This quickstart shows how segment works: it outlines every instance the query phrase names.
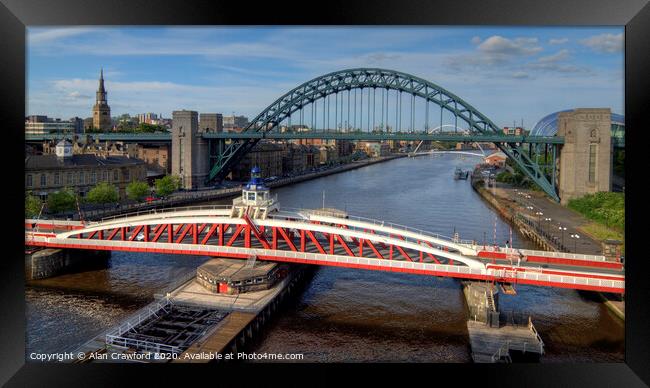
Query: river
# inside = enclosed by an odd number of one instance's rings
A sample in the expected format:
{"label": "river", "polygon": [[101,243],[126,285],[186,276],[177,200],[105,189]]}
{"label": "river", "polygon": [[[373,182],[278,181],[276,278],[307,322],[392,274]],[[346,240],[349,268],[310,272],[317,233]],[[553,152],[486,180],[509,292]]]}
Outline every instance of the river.
{"label": "river", "polygon": [[[467,316],[460,283],[453,279],[328,267],[320,267],[307,287],[271,323],[249,351],[276,353],[303,353],[305,362],[388,361],[429,362],[471,362],[466,320]],[[452,179],[455,167],[470,168],[478,161],[473,156],[443,155],[398,159],[277,189],[281,206],[313,208],[322,206],[324,193],[325,206],[346,210],[351,214],[393,222],[451,236],[456,230],[462,239],[494,242],[496,221],[496,241],[500,246],[510,239],[510,228],[470,187],[469,181]],[[27,353],[36,352],[48,353],[72,350],[152,300],[152,295],[178,276],[193,270],[207,258],[199,257],[113,252],[108,269],[65,275],[33,282],[27,288]],[[517,285],[517,296],[500,294],[500,308],[505,311],[512,310],[529,314],[545,344],[546,353],[541,362],[624,362],[624,325],[596,297],[578,291]],[[518,233],[512,230],[512,239],[515,247],[535,248]]]}

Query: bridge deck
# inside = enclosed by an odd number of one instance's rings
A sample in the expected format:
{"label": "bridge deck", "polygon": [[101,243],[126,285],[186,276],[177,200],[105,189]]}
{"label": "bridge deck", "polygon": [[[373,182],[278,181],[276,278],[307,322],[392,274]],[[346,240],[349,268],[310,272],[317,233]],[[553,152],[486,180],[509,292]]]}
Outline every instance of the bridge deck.
{"label": "bridge deck", "polygon": [[283,212],[264,220],[254,220],[230,217],[229,208],[219,207],[197,208],[129,215],[86,224],[52,221],[32,222],[26,219],[26,245],[65,248],[130,251],[232,257],[246,259],[253,254],[262,260],[268,260],[420,274],[611,292],[624,292],[624,275],[621,263],[606,262],[603,257],[500,248],[487,249],[465,242],[457,242],[446,237],[398,225],[350,216],[343,218],[320,215],[308,210]]}

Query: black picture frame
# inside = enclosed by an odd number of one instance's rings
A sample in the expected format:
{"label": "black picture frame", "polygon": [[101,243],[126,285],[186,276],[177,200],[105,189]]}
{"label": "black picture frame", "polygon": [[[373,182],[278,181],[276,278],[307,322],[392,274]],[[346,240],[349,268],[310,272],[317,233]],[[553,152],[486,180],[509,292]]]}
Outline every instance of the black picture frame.
{"label": "black picture frame", "polygon": [[[174,374],[189,382],[199,376],[216,383],[228,381],[246,386],[255,378],[281,384],[301,385],[326,384],[352,375],[368,380],[398,383],[409,382],[416,374],[426,380],[412,380],[439,384],[442,376],[456,383],[507,386],[609,386],[632,387],[650,384],[650,302],[647,259],[642,256],[644,204],[642,198],[643,182],[647,182],[643,169],[643,117],[650,109],[650,6],[647,0],[612,1],[608,0],[466,0],[461,2],[404,0],[363,2],[355,0],[295,4],[189,0],[183,1],[130,0],[126,1],[89,0],[0,0],[0,109],[3,127],[3,158],[5,181],[3,211],[3,246],[0,262],[0,381],[10,386],[69,386],[76,383],[115,386],[134,376],[146,379],[149,383],[164,382]],[[385,365],[322,365],[270,364],[196,367],[182,366],[95,365],[81,366],[25,363],[25,289],[22,256],[24,215],[17,203],[24,195],[24,170],[15,167],[23,157],[26,82],[25,26],[67,25],[185,25],[502,25],[561,26],[625,25],[625,103],[627,160],[626,167],[627,182],[626,201],[626,285],[625,364],[543,364],[483,365],[461,364]]]}

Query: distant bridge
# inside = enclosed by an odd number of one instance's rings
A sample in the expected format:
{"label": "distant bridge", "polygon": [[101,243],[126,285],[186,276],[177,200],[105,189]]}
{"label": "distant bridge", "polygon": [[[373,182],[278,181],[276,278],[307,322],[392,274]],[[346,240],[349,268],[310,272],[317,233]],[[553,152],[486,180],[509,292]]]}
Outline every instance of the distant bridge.
{"label": "distant bridge", "polygon": [[428,151],[423,151],[411,154],[408,155],[413,156],[431,155],[444,154],[450,154],[455,155],[453,154],[481,157],[486,157],[487,155],[483,153],[464,151],[441,150],[432,150]]}
{"label": "distant bridge", "polygon": [[[564,137],[526,136],[521,136],[498,134],[433,133],[413,132],[353,132],[335,131],[274,132],[270,133],[258,132],[211,132],[202,134],[203,139],[267,139],[280,140],[303,139],[341,140],[360,141],[382,141],[386,140],[405,141],[473,142],[552,144],[564,144]],[[171,143],[171,133],[100,133],[92,134],[77,134],[81,138],[88,137],[102,141],[116,141],[140,143],[152,142]],[[73,134],[31,134],[25,136],[26,142],[40,142],[51,140],[73,139]]]}

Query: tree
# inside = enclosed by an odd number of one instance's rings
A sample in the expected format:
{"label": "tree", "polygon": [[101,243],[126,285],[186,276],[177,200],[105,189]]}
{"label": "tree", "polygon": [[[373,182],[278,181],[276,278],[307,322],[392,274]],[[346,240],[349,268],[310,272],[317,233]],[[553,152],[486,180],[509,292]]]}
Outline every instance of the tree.
{"label": "tree", "polygon": [[118,202],[119,198],[116,188],[112,185],[106,182],[101,182],[88,192],[86,199],[88,202],[98,204],[113,203]]}
{"label": "tree", "polygon": [[155,180],[156,193],[160,196],[166,196],[177,190],[180,186],[180,177],[170,175],[166,175],[165,177]]}
{"label": "tree", "polygon": [[37,197],[31,194],[30,191],[25,198],[25,216],[30,218],[38,216],[41,211],[42,205],[42,201]]}
{"label": "tree", "polygon": [[63,212],[69,210],[75,209],[76,205],[76,195],[70,188],[65,188],[62,190],[48,195],[47,204],[48,211],[51,213],[56,213]]}
{"label": "tree", "polygon": [[132,181],[126,188],[126,194],[129,199],[137,201],[141,201],[149,192],[149,187],[146,182],[136,181]]}

